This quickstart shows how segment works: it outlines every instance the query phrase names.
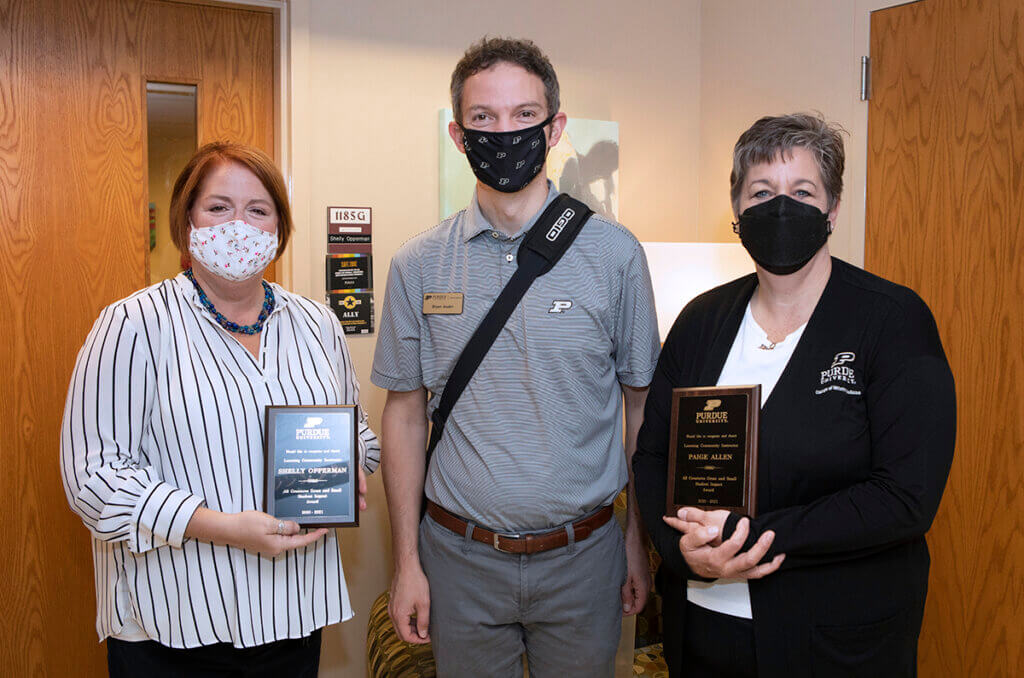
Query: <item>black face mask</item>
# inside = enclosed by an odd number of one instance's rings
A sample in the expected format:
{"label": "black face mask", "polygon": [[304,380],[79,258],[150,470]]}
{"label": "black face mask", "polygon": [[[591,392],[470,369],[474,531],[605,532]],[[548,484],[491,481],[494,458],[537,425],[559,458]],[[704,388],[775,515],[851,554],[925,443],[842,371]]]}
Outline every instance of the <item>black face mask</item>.
{"label": "black face mask", "polygon": [[543,128],[553,120],[553,115],[537,125],[519,130],[504,132],[492,132],[462,128],[464,148],[473,173],[483,183],[498,191],[512,193],[522,190],[540,171],[546,158],[547,144]]}
{"label": "black face mask", "polygon": [[794,199],[786,195],[779,195],[772,199],[750,207],[741,214],[733,229],[738,233],[742,244],[756,263],[766,270],[777,275],[786,275],[796,272],[806,265],[825,243],[831,231],[827,215],[814,206]]}

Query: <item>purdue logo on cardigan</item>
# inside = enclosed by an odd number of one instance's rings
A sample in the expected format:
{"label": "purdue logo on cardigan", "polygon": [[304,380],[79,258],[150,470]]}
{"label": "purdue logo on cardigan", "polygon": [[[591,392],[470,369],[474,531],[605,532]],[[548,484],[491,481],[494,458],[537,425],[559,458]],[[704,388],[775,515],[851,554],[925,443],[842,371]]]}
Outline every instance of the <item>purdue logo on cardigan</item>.
{"label": "purdue logo on cardigan", "polygon": [[816,389],[815,394],[819,395],[831,391],[837,391],[856,396],[861,394],[854,369],[846,364],[853,363],[856,357],[855,353],[848,351],[843,351],[836,354],[829,368],[820,372],[820,384],[822,388]]}
{"label": "purdue logo on cardigan", "polygon": [[851,362],[855,359],[855,353],[847,351],[844,351],[837,354],[836,355],[832,363],[831,368],[834,368],[843,364]]}

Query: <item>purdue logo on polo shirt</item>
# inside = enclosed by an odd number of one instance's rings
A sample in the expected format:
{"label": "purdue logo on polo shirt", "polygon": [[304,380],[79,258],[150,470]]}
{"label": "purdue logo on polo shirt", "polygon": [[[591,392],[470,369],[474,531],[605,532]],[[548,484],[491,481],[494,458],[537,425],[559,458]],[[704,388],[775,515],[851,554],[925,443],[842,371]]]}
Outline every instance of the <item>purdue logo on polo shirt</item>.
{"label": "purdue logo on polo shirt", "polygon": [[562,313],[573,307],[573,300],[552,300],[552,306],[546,311],[549,313],[556,313],[554,314]]}
{"label": "purdue logo on polo shirt", "polygon": [[855,353],[850,351],[841,351],[835,355],[829,368],[820,372],[820,388],[815,390],[815,394],[820,395],[833,390],[851,395],[861,395],[862,392],[852,365],[856,358]]}

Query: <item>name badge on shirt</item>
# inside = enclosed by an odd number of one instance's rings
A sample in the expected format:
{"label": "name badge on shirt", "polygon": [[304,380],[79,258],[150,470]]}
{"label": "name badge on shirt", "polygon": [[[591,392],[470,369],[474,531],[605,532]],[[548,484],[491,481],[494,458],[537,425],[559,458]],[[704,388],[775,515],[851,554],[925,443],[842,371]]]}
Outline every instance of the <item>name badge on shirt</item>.
{"label": "name badge on shirt", "polygon": [[423,293],[422,314],[430,314],[457,315],[463,313],[463,293]]}

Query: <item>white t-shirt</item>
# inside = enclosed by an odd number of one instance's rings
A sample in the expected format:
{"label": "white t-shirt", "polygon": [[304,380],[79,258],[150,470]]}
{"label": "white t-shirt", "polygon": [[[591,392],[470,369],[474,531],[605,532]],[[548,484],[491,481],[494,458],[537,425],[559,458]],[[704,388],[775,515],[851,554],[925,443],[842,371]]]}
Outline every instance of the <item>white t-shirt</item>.
{"label": "white t-shirt", "polygon": [[[765,403],[789,361],[796,346],[805,328],[806,323],[790,334],[782,341],[773,345],[766,333],[754,320],[749,302],[742,322],[716,385],[736,385],[761,384],[761,406]],[[712,582],[688,581],[687,598],[690,602],[712,611],[748,619],[752,618],[748,581],[741,579],[719,579]]]}

